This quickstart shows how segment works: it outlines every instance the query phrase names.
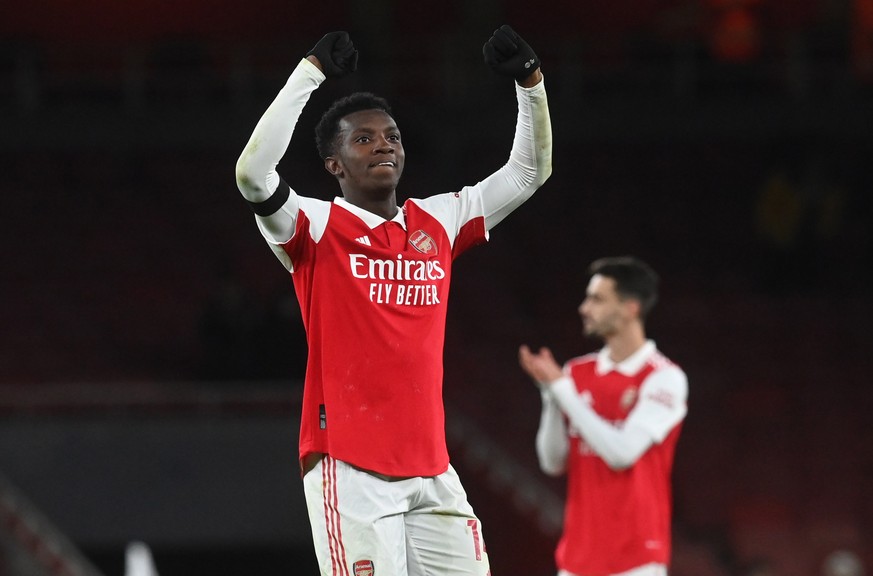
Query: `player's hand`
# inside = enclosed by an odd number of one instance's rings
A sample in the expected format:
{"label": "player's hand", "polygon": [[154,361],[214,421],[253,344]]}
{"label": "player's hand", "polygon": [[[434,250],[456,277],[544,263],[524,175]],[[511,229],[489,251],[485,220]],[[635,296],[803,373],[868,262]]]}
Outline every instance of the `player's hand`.
{"label": "player's hand", "polygon": [[537,70],[542,63],[529,45],[508,25],[501,25],[483,46],[484,61],[499,74],[514,77],[519,83]]}
{"label": "player's hand", "polygon": [[538,352],[533,352],[526,344],[519,347],[519,362],[523,370],[542,387],[549,385],[563,376],[563,372],[561,367],[554,358],[553,354],[549,348],[541,348]]}
{"label": "player's hand", "polygon": [[326,33],[307,54],[307,56],[314,56],[318,61],[319,66],[326,77],[339,77],[355,71],[357,66],[358,54],[347,32],[341,31]]}

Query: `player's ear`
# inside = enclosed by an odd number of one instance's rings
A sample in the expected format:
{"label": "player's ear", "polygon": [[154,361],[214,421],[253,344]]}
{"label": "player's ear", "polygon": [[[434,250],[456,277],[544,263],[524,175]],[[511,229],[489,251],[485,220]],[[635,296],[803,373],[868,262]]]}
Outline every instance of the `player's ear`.
{"label": "player's ear", "polygon": [[628,313],[630,317],[635,318],[641,319],[642,307],[640,300],[633,298],[629,298],[625,300],[625,305],[627,308]]}
{"label": "player's ear", "polygon": [[324,159],[324,166],[327,171],[334,176],[338,178],[342,177],[343,171],[342,165],[337,158],[329,156]]}

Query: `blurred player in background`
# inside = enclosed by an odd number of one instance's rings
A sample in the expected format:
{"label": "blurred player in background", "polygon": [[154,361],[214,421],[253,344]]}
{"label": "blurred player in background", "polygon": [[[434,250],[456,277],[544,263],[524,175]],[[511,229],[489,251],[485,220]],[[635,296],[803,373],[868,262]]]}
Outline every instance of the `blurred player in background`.
{"label": "blurred player in background", "polygon": [[300,434],[299,455],[315,548],[322,574],[355,575],[488,575],[489,569],[481,528],[449,459],[446,449],[442,395],[444,331],[453,259],[469,248],[487,240],[489,231],[534,193],[551,174],[551,129],[540,61],[527,43],[504,25],[483,46],[484,59],[496,72],[514,79],[518,110],[514,139],[507,164],[477,184],[423,199],[409,199],[398,207],[396,189],[406,160],[401,135],[386,101],[369,93],[356,93],[335,102],[323,115],[316,129],[316,144],[327,171],[337,179],[342,195],[331,202],[298,195],[276,171],[304,105],[323,80],[355,71],[359,55],[346,32],[326,34],[302,60],[260,120],[236,165],[238,187],[255,213],[258,229],[291,275],[303,315],[309,347]]}
{"label": "blurred player in background", "polygon": [[653,341],[647,339],[643,322],[657,300],[658,277],[647,264],[629,257],[599,259],[591,265],[586,295],[579,309],[586,335],[601,338],[606,345],[598,352],[571,360],[561,368],[547,347],[533,353],[527,346],[520,347],[519,358],[523,370],[537,382],[541,390],[542,410],[536,441],[537,453],[542,471],[555,476],[567,473],[568,481],[563,533],[555,554],[560,576],[666,576],[670,558],[671,542],[671,472],[675,448],[686,412],[687,378],[683,371],[658,351]]}

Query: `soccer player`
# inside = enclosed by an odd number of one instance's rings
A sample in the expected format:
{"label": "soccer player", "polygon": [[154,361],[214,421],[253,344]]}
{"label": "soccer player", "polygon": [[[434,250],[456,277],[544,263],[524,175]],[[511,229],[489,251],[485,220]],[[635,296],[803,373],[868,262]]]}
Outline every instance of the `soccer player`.
{"label": "soccer player", "polygon": [[523,369],[540,387],[543,407],[535,444],[541,469],[551,476],[568,475],[563,534],[554,553],[560,576],[666,576],[671,546],[671,472],[676,444],[686,412],[687,378],[683,371],[659,352],[653,341],[647,339],[643,322],[656,302],[658,277],[648,265],[630,256],[597,260],[589,267],[590,277],[585,297],[578,309],[587,335],[602,339],[606,345],[597,352],[570,360],[561,368],[547,347],[535,352],[521,345],[518,356]]}
{"label": "soccer player", "polygon": [[300,431],[299,456],[315,549],[322,575],[487,575],[490,569],[480,526],[446,452],[442,395],[444,332],[453,258],[487,239],[489,231],[534,193],[551,173],[551,128],[540,62],[530,46],[508,26],[501,26],[482,47],[486,63],[498,73],[514,79],[518,110],[514,139],[507,163],[477,184],[422,199],[408,199],[399,207],[396,192],[406,158],[400,131],[385,100],[368,93],[356,93],[338,100],[324,113],[316,128],[316,143],[326,170],[336,178],[342,195],[331,202],[297,194],[275,169],[288,147],[295,124],[310,95],[327,78],[355,71],[359,55],[346,32],[327,33],[298,65],[258,123],[236,166],[237,185],[256,215],[258,229],[291,275],[302,312],[309,347]]}

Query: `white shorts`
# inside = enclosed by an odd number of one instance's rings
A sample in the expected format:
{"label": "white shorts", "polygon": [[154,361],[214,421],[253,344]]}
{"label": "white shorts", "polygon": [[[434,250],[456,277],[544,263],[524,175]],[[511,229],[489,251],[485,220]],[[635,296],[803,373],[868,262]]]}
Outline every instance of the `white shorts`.
{"label": "white shorts", "polygon": [[[651,563],[620,573],[615,574],[611,576],[667,576],[667,567],[661,564]],[[575,576],[575,574],[562,570],[558,572],[558,576]]]}
{"label": "white shorts", "polygon": [[473,512],[457,475],[452,467],[439,476],[389,480],[353,467],[341,461],[326,456],[302,478],[317,559],[322,576],[486,576],[490,574],[489,563],[482,536],[481,524]]}

